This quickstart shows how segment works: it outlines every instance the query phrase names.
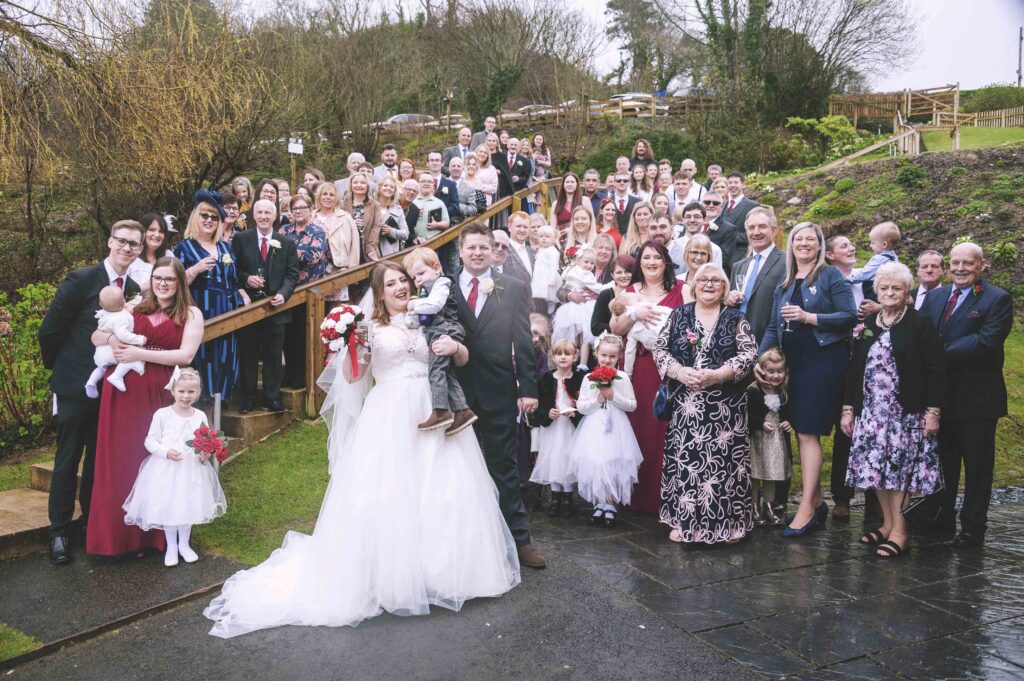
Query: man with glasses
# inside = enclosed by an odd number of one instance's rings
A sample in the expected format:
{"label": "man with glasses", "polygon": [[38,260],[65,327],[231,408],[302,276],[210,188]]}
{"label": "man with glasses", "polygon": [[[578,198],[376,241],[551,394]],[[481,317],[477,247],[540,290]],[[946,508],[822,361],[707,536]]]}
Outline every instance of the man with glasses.
{"label": "man with glasses", "polygon": [[494,131],[496,124],[496,119],[492,116],[487,116],[484,121],[484,130],[473,134],[470,144],[471,149],[474,150],[481,145],[485,144],[488,134]]}
{"label": "man with glasses", "polygon": [[506,265],[510,247],[510,240],[508,234],[503,231],[497,230],[493,232],[495,242],[492,253],[492,267],[499,272],[503,272]]}
{"label": "man with glasses", "polygon": [[[706,209],[705,226],[705,233],[712,242],[720,247],[722,254],[722,266],[727,276],[731,276],[731,267],[734,261],[740,259],[746,253],[737,251],[739,242],[736,225],[722,220],[720,216],[723,203],[723,199],[717,194],[713,192],[708,192],[700,204]],[[746,249],[746,236],[744,233],[743,242],[743,248]]]}
{"label": "man with glasses", "polygon": [[[313,282],[325,276],[328,259],[328,241],[325,231],[319,226],[310,222],[312,215],[312,206],[310,200],[304,196],[298,195],[292,197],[289,205],[292,218],[292,222],[282,227],[281,232],[295,243],[298,265],[297,285]],[[299,306],[293,311],[292,320],[286,325],[284,343],[285,366],[282,385],[289,388],[298,389],[305,388],[306,349],[306,321],[305,306]]]}
{"label": "man with glasses", "polygon": [[616,172],[614,179],[614,189],[611,198],[616,208],[616,220],[620,233],[624,236],[627,232],[630,219],[633,210],[639,199],[629,193],[629,176],[628,172]]}
{"label": "man with glasses", "polygon": [[[684,256],[687,243],[694,234],[704,234],[706,211],[700,203],[694,202],[685,206],[682,211],[683,234],[673,239],[668,249],[677,276],[685,275],[688,269]],[[722,266],[722,249],[712,242],[712,252],[710,262]]]}
{"label": "man with glasses", "polygon": [[49,497],[49,513],[52,563],[60,565],[70,562],[69,526],[74,514],[79,463],[82,463],[79,503],[82,509],[81,527],[86,527],[92,493],[99,400],[86,397],[85,386],[93,369],[94,346],[91,337],[97,326],[96,314],[100,289],[112,285],[121,288],[127,301],[140,294],[140,288],[126,273],[143,249],[145,231],[141,224],[132,220],[121,220],[112,226],[107,244],[109,253],[102,263],[73,271],[62,281],[38,331],[38,337],[44,366],[52,371],[50,386],[54,396],[57,419],[57,443]]}

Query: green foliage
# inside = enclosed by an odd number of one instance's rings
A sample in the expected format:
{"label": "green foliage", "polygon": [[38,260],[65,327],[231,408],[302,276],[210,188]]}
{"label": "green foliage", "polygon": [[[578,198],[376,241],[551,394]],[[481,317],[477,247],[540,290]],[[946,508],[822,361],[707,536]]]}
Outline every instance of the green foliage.
{"label": "green foliage", "polygon": [[836,182],[834,189],[839,193],[844,193],[849,191],[856,187],[858,183],[852,178],[842,178]]}
{"label": "green foliage", "polygon": [[954,246],[959,245],[963,243],[974,243],[973,235],[969,234],[963,234],[957,237],[954,241]]}
{"label": "green foliage", "polygon": [[5,450],[18,441],[32,441],[39,437],[51,423],[51,398],[48,384],[50,372],[43,367],[37,339],[38,329],[55,293],[55,286],[48,284],[32,284],[17,290],[17,302],[11,304],[6,294],[0,293],[0,429],[4,434],[0,447],[0,451]]}
{"label": "green foliage", "polygon": [[855,129],[849,120],[844,116],[826,116],[819,119],[810,119],[794,117],[787,118],[786,127],[804,136],[809,142],[818,146],[823,154],[826,160],[838,159],[855,152],[864,147],[872,140],[871,135],[863,135]]}
{"label": "green foliage", "polygon": [[967,204],[957,207],[954,212],[957,216],[964,217],[970,215],[974,215],[979,216],[988,212],[989,206],[987,202],[979,200],[970,200]]}
{"label": "green foliage", "polygon": [[1008,84],[1001,84],[997,83],[978,89],[961,92],[961,110],[965,112],[972,112],[987,111],[1024,106],[1024,90]]}
{"label": "green foliage", "polygon": [[44,644],[37,639],[5,625],[0,623],[0,660],[6,660],[39,648]]}
{"label": "green foliage", "polygon": [[828,192],[828,188],[824,185],[816,185],[811,191],[811,195],[818,197],[822,196]]}
{"label": "green foliage", "polygon": [[686,132],[666,126],[655,126],[646,121],[633,121],[614,123],[608,134],[602,135],[595,140],[595,144],[579,164],[572,168],[581,173],[588,168],[596,168],[604,172],[614,169],[617,156],[630,156],[635,140],[642,137],[650,142],[658,157],[675,159],[694,158],[700,167],[706,160],[694,140]]}
{"label": "green foliage", "polygon": [[841,198],[838,192],[833,191],[812,203],[802,218],[808,220],[829,219],[833,219],[847,216],[853,214],[857,207],[854,202],[846,198]]}
{"label": "green foliage", "polygon": [[992,262],[997,265],[1011,265],[1015,263],[1019,260],[1019,254],[1015,244],[1011,241],[1000,241],[991,249],[990,256]]}
{"label": "green foliage", "polygon": [[903,166],[897,173],[896,179],[899,184],[909,189],[920,187],[924,187],[929,178],[929,174],[928,170],[920,166],[911,163]]}
{"label": "green foliage", "polygon": [[948,178],[953,178],[960,177],[966,174],[966,169],[962,167],[955,167],[947,170],[946,174]]}

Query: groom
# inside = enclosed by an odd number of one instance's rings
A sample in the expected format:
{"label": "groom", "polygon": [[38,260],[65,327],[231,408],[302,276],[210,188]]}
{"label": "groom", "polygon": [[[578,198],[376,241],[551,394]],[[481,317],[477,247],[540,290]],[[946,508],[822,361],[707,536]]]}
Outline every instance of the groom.
{"label": "groom", "polygon": [[504,276],[491,268],[494,239],[491,231],[484,223],[474,222],[465,226],[462,231],[460,253],[463,264],[456,290],[460,321],[466,329],[465,347],[444,335],[433,344],[432,349],[437,355],[455,355],[458,377],[470,407],[480,417],[474,426],[490,474],[499,492],[499,505],[517,546],[520,564],[541,570],[546,564],[542,556],[530,543],[527,514],[522,497],[516,461],[516,421],[519,410],[530,414],[538,405],[534,357],[529,322],[531,299],[529,285],[511,277]]}

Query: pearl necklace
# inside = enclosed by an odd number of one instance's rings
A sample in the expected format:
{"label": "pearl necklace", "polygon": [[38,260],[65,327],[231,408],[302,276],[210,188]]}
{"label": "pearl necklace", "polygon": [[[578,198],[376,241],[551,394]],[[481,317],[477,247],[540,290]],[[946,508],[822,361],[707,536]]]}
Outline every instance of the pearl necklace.
{"label": "pearl necklace", "polygon": [[877,320],[879,327],[884,330],[888,330],[899,322],[905,315],[907,308],[905,305],[890,323],[886,323],[883,318],[883,313],[879,313]]}

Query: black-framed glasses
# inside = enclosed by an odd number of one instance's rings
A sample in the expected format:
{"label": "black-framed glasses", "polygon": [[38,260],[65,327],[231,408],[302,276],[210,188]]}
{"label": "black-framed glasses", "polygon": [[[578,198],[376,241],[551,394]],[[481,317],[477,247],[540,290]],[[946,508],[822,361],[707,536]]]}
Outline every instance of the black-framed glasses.
{"label": "black-framed glasses", "polygon": [[298,204],[300,205],[296,205],[291,208],[292,212],[298,211],[309,210],[309,206],[308,205]]}
{"label": "black-framed glasses", "polygon": [[116,244],[119,249],[129,249],[132,251],[141,251],[143,247],[142,242],[134,241],[114,236],[113,238]]}
{"label": "black-framed glasses", "polygon": [[177,277],[160,277],[152,276],[151,281],[154,285],[163,284],[169,285],[177,283]]}
{"label": "black-framed glasses", "polygon": [[199,216],[201,220],[206,221],[219,221],[220,217],[219,214],[207,213],[200,213]]}
{"label": "black-framed glasses", "polygon": [[698,286],[705,287],[710,285],[716,287],[725,283],[721,279],[713,278],[703,278],[703,277],[696,280],[696,283]]}

